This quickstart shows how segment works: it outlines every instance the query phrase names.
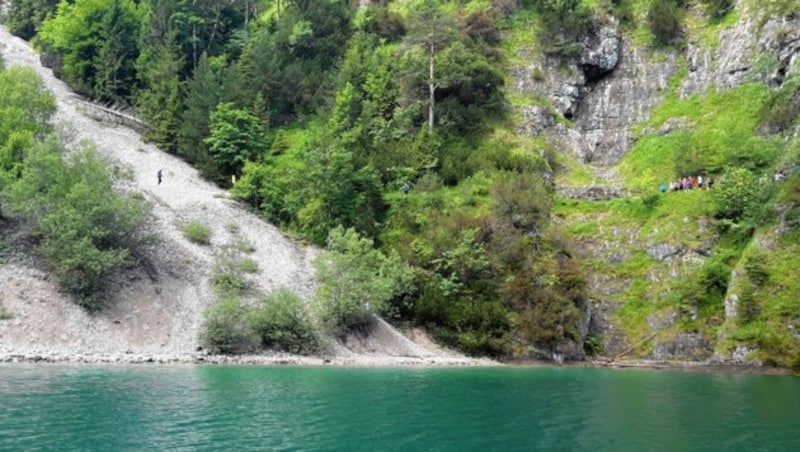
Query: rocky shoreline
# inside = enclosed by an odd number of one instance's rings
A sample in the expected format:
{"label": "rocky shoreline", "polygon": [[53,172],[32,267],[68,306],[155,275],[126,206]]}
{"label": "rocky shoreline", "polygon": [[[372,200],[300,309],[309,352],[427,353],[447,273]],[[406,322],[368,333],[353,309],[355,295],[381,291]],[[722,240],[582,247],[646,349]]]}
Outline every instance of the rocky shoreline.
{"label": "rocky shoreline", "polygon": [[433,357],[366,355],[343,357],[306,356],[281,353],[250,355],[211,355],[200,352],[189,354],[97,353],[77,353],[73,354],[51,353],[26,353],[6,352],[0,354],[0,364],[74,364],[97,365],[212,365],[235,366],[326,366],[372,368],[411,367],[415,368],[438,367],[463,368],[472,367],[547,367],[570,368],[603,368],[623,370],[652,370],[747,374],[788,375],[794,373],[789,369],[773,367],[713,362],[665,361],[647,360],[615,360],[601,359],[558,363],[541,360],[514,360],[498,361],[487,358],[453,357]]}
{"label": "rocky shoreline", "polygon": [[485,358],[453,357],[429,357],[362,355],[347,357],[329,357],[307,356],[278,353],[251,355],[211,355],[200,352],[192,354],[151,354],[129,353],[90,354],[86,353],[67,354],[55,353],[26,353],[8,352],[0,354],[0,364],[30,363],[53,364],[99,364],[103,365],[124,364],[147,365],[241,365],[264,366],[322,366],[326,365],[345,367],[483,367],[502,366],[502,363]]}
{"label": "rocky shoreline", "polygon": [[550,362],[528,361],[510,361],[504,362],[505,365],[525,367],[532,366],[559,367],[602,368],[625,370],[648,370],[681,371],[707,373],[792,375],[791,369],[750,364],[717,362],[718,361],[675,361],[640,359],[633,359],[617,360],[601,358],[565,362],[561,365]]}

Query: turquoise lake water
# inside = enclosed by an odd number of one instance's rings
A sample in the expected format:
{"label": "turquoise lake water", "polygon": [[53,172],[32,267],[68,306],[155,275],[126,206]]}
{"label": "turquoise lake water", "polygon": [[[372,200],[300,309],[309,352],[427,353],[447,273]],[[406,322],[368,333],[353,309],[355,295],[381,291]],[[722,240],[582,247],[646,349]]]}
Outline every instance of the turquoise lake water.
{"label": "turquoise lake water", "polygon": [[562,368],[385,369],[291,367],[129,366],[1,365],[0,370],[0,450],[271,450],[414,451],[642,450],[800,451],[800,377],[785,376]]}

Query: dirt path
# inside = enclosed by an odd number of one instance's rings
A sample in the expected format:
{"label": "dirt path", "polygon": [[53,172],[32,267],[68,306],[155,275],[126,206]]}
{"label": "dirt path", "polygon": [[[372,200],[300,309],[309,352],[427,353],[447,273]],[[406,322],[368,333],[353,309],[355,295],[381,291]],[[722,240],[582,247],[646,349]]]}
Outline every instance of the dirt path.
{"label": "dirt path", "polygon": [[[246,256],[258,262],[260,271],[250,281],[259,292],[265,293],[284,286],[306,298],[314,291],[312,263],[316,250],[291,242],[276,228],[229,199],[226,192],[202,179],[196,170],[184,162],[142,141],[138,133],[126,127],[115,127],[95,121],[84,115],[85,108],[64,83],[54,77],[51,70],[41,66],[39,59],[26,42],[9,34],[5,27],[0,27],[0,50],[7,67],[18,65],[34,69],[57,99],[58,109],[54,122],[73,144],[85,141],[92,142],[101,154],[131,176],[126,188],[140,192],[154,206],[151,226],[161,239],[150,252],[151,272],[140,268],[117,281],[108,307],[99,314],[89,315],[58,292],[54,282],[43,266],[22,254],[0,267],[0,301],[14,317],[0,322],[0,360],[28,359],[54,361],[146,362],[150,361],[184,362],[198,359],[197,348],[203,310],[213,302],[209,281],[216,258],[232,243],[246,240],[256,249]],[[342,344],[332,358],[346,364],[414,363],[455,365],[483,363],[440,349],[417,346],[384,322],[380,322],[373,335],[360,341],[356,348]],[[210,246],[195,245],[184,238],[181,228],[189,221],[200,221],[212,230]],[[262,358],[266,362],[306,363],[306,359],[290,358],[280,355]],[[160,184],[156,175],[160,169],[164,175]]]}

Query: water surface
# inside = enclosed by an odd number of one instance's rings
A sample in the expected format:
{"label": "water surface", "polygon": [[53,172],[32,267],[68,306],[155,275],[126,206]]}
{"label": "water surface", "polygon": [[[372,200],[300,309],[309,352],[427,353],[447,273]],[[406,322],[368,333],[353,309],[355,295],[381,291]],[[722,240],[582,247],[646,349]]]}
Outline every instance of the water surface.
{"label": "water surface", "polygon": [[0,450],[370,450],[480,450],[742,450],[800,450],[800,378],[790,376],[695,373],[597,369],[541,368],[422,369],[383,369],[292,367],[118,366],[0,365]]}

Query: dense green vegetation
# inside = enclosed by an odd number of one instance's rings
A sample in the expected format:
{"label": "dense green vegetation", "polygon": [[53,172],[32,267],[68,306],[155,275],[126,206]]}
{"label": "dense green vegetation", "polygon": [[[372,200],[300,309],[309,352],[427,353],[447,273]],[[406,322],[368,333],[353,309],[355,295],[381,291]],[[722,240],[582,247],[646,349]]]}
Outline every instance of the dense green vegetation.
{"label": "dense green vegetation", "polygon": [[0,187],[0,213],[29,223],[39,243],[39,250],[49,260],[63,290],[74,295],[79,303],[89,309],[99,309],[103,303],[104,292],[113,273],[135,261],[134,254],[148,238],[143,227],[145,206],[133,197],[115,193],[112,187],[113,181],[105,163],[89,149],[68,151],[51,132],[48,120],[56,108],[52,96],[44,90],[38,77],[31,70],[13,68],[0,71]]}
{"label": "dense green vegetation", "polygon": [[342,336],[351,330],[371,324],[374,315],[386,314],[389,309],[388,303],[412,290],[412,269],[402,261],[396,251],[386,256],[374,248],[371,240],[361,237],[352,229],[344,230],[340,227],[331,231],[326,249],[315,261],[319,283],[315,305],[318,318],[327,331]]}
{"label": "dense green vegetation", "polygon": [[[757,80],[733,90],[681,99],[672,91],[639,129],[636,144],[615,169],[630,196],[603,202],[568,200],[554,194],[552,177],[569,186],[588,185],[592,169],[555,152],[551,142],[514,133],[513,106],[550,103],[507,93],[507,69],[520,60],[520,46],[566,61],[578,52],[581,35],[616,16],[633,43],[666,52],[682,51],[687,41],[713,44],[719,31],[735,20],[730,0],[558,0],[374,1],[362,9],[347,1],[267,0],[242,2],[142,0],[12,0],[7,23],[16,34],[34,40],[56,72],[81,93],[101,101],[133,106],[148,125],[147,137],[163,149],[181,156],[287,232],[329,249],[318,263],[322,284],[313,318],[338,335],[359,327],[374,314],[428,326],[438,339],[474,354],[526,354],[574,341],[596,353],[600,339],[583,337],[577,325],[590,296],[585,275],[619,281],[621,307],[617,321],[633,345],[651,334],[647,318],[678,311],[679,319],[658,337],[690,331],[757,346],[762,359],[784,365],[800,363],[800,351],[788,327],[799,321],[789,276],[794,265],[800,184],[797,174],[798,141],[791,135],[798,125],[800,80],[795,74],[775,89],[764,83],[778,63],[767,57],[753,59]],[[298,299],[287,293],[272,294],[261,304],[245,303],[246,274],[258,271],[243,257],[221,259],[214,280],[220,303],[209,311],[204,344],[213,351],[232,352],[269,346],[302,352],[318,348]],[[24,174],[21,156],[44,130],[6,127],[0,122],[2,184],[9,185]],[[662,262],[631,243],[670,244],[706,252],[699,264]],[[659,184],[697,173],[717,180],[716,190],[658,194]],[[610,243],[621,262],[614,266],[599,257],[579,261],[573,245],[597,240]],[[741,301],[738,321],[724,319],[724,299],[735,291]],[[785,0],[758,3],[768,12],[788,15],[796,6]],[[672,120],[683,125],[668,134],[652,132]],[[683,68],[669,85],[674,92],[687,69]],[[787,176],[779,185],[772,180],[778,170]],[[187,232],[203,243],[202,231]]]}
{"label": "dense green vegetation", "polygon": [[[679,118],[687,126],[668,134],[645,133],[618,166],[621,178],[635,196],[605,203],[560,200],[555,211],[569,225],[568,234],[579,241],[589,238],[614,244],[616,254],[631,254],[620,268],[609,268],[602,259],[585,262],[593,274],[619,279],[619,298],[624,302],[617,319],[634,345],[652,334],[647,318],[679,314],[675,324],[656,334],[663,339],[679,333],[701,333],[708,338],[723,338],[718,348],[723,350],[744,343],[760,350],[754,357],[783,366],[796,366],[800,351],[794,341],[792,329],[800,312],[800,303],[789,295],[794,283],[785,278],[800,261],[786,251],[796,249],[796,225],[789,225],[796,212],[799,139],[781,133],[797,127],[799,118],[790,94],[795,90],[794,80],[789,80],[776,92],[759,83],[751,83],[727,92],[694,96],[683,100],[672,97],[655,110],[643,130],[654,130],[665,121]],[[684,250],[705,250],[707,257],[698,263],[661,261],[644,252],[646,246],[667,243]],[[686,174],[700,174],[717,180],[714,189],[658,194],[658,186]],[[725,320],[725,300],[735,294],[738,300],[737,319]],[[640,354],[651,352],[652,341],[640,344]],[[775,124],[775,111],[790,112]],[[771,135],[758,134],[759,129],[776,131]],[[621,230],[629,235],[622,241],[616,234]],[[782,182],[774,179],[778,172],[786,177]]]}

